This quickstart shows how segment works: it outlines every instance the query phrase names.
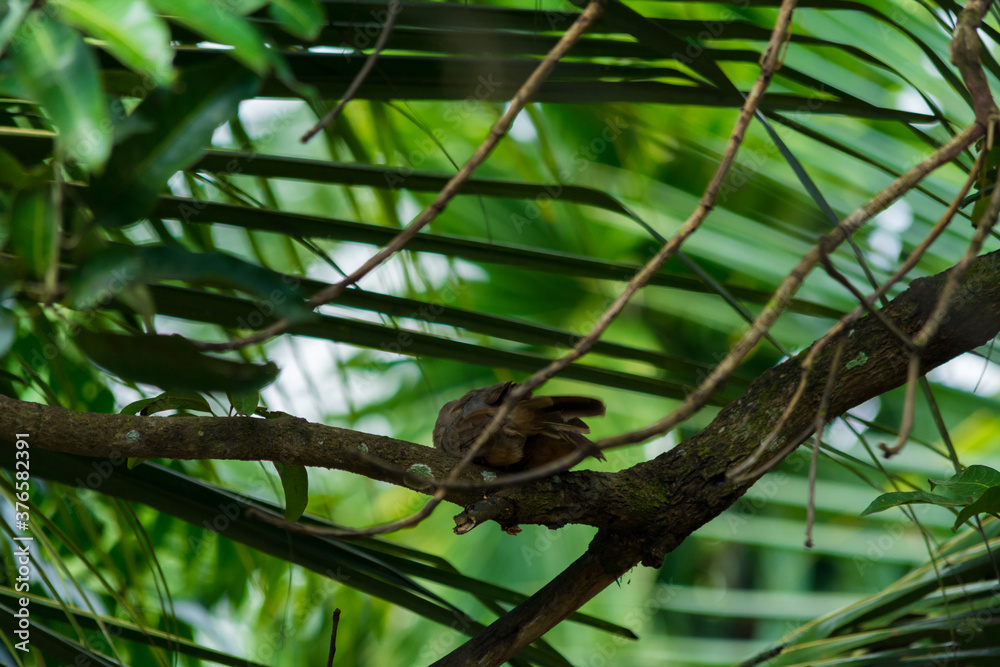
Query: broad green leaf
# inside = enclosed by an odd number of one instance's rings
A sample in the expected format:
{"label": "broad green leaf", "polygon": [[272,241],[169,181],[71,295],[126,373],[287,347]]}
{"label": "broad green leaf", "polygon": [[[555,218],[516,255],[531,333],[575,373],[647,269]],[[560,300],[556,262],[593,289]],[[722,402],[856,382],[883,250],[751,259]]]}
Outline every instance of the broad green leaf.
{"label": "broad green leaf", "polygon": [[240,101],[255,94],[259,81],[255,75],[223,56],[206,64],[183,71],[175,87],[177,91],[158,89],[139,105],[119,130],[127,137],[115,147],[104,174],[93,180],[90,190],[90,202],[96,218],[106,227],[126,225],[149,213],[171,175],[193,164],[209,144],[214,130],[236,113]]}
{"label": "broad green leaf", "polygon": [[260,316],[278,315],[298,322],[312,318],[312,312],[298,291],[278,273],[232,256],[217,252],[195,253],[178,246],[116,246],[92,256],[78,268],[69,279],[66,301],[72,308],[89,309],[105,303],[112,297],[118,298],[128,287],[165,280],[177,280],[239,290],[256,297],[261,302],[258,307],[247,312],[243,318],[250,318],[254,311]]}
{"label": "broad green leaf", "polygon": [[159,386],[165,389],[205,391],[246,391],[257,390],[273,381],[278,371],[277,366],[270,362],[263,364],[240,363],[209,356],[202,353],[188,340],[180,336],[141,335],[135,336],[103,332],[82,331],[74,339],[85,353],[95,362],[109,371],[125,379]]}
{"label": "broad green leaf", "polygon": [[21,261],[30,277],[43,281],[49,293],[55,289],[59,238],[59,226],[50,187],[45,187],[19,191],[15,195],[10,214],[11,226],[11,234],[10,245],[13,252]]}
{"label": "broad green leaf", "polygon": [[15,75],[22,88],[44,108],[58,130],[58,144],[61,154],[95,172],[103,167],[111,151],[112,135],[107,105],[100,84],[97,62],[93,52],[78,33],[61,23],[35,11],[22,23],[15,34],[10,55]]}
{"label": "broad green leaf", "polygon": [[39,166],[31,169],[25,168],[18,159],[5,149],[0,148],[0,184],[16,189],[36,187],[51,179],[51,165]]}
{"label": "broad green leaf", "polygon": [[132,70],[148,78],[152,85],[168,86],[175,77],[172,62],[174,54],[170,44],[170,34],[166,22],[154,13],[144,0],[57,0],[51,4],[56,6],[62,19],[102,41],[101,46]]}
{"label": "broad green leaf", "polygon": [[147,415],[169,410],[190,410],[214,414],[206,399],[198,393],[193,391],[171,390],[152,398],[143,399],[129,404],[120,410],[120,414]]}
{"label": "broad green leaf", "polygon": [[285,30],[294,35],[311,41],[315,39],[326,22],[322,7],[314,0],[272,0],[269,9],[270,14]]}
{"label": "broad green leaf", "polygon": [[297,521],[305,511],[308,501],[308,477],[306,468],[301,465],[285,464],[274,462],[275,467],[280,477],[285,496],[285,505],[284,518],[291,522]]}
{"label": "broad green leaf", "polygon": [[971,465],[961,472],[944,481],[930,480],[932,490],[938,486],[944,487],[957,496],[970,496],[975,499],[981,496],[987,489],[1000,485],[1000,471],[984,465]]}
{"label": "broad green leaf", "polygon": [[977,500],[963,509],[959,514],[956,519],[953,529],[955,532],[965,522],[977,515],[981,513],[997,514],[1000,510],[1000,486],[992,486],[981,493]]}
{"label": "broad green leaf", "polygon": [[248,21],[238,14],[232,13],[226,10],[227,3],[205,3],[198,0],[150,0],[150,4],[159,12],[201,34],[209,41],[230,46],[233,57],[255,73],[262,75],[268,71],[270,56],[261,35]]}
{"label": "broad green leaf", "polygon": [[238,414],[243,415],[250,415],[255,414],[260,398],[259,392],[227,392],[227,397],[231,404]]}
{"label": "broad green leaf", "polygon": [[910,491],[908,492],[890,492],[877,497],[871,503],[860,515],[863,516],[895,507],[908,504],[933,504],[941,506],[955,506],[964,505],[961,501],[938,494],[922,491]]}
{"label": "broad green leaf", "polygon": [[19,188],[24,187],[24,182],[27,177],[27,172],[17,159],[6,150],[0,147],[0,184],[15,188]]}

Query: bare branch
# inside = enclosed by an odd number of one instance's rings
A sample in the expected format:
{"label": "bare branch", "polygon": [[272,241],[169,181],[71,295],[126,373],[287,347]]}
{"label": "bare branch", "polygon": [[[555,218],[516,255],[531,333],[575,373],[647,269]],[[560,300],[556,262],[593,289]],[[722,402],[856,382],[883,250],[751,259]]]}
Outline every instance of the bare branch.
{"label": "bare branch", "polygon": [[380,53],[384,49],[393,30],[397,16],[402,10],[399,0],[390,0],[388,8],[388,16],[377,41],[371,53],[367,56],[363,65],[346,90],[342,100],[307,132],[300,139],[301,143],[306,143],[322,129],[330,124],[353,98],[372,70]]}

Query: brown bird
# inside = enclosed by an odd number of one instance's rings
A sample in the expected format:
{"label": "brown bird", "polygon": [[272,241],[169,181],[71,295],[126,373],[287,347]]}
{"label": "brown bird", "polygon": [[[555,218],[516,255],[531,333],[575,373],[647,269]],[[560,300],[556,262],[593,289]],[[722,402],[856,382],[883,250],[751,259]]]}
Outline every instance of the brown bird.
{"label": "brown bird", "polygon": [[[582,449],[604,461],[601,451],[584,435],[591,430],[579,417],[601,416],[605,415],[605,405],[599,399],[577,396],[533,396],[528,395],[513,407],[497,431],[480,449],[475,461],[489,466],[514,470],[535,468],[562,457],[578,449]],[[434,446],[454,456],[460,456],[467,452],[490,421],[509,392],[519,386],[512,381],[472,390],[459,399],[448,402],[441,408],[433,433]]]}

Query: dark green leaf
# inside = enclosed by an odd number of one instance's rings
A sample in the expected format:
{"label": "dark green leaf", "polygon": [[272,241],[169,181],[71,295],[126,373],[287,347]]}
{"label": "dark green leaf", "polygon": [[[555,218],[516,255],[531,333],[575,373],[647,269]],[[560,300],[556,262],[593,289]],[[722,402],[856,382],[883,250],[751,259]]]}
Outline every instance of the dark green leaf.
{"label": "dark green leaf", "polygon": [[240,363],[209,356],[202,353],[188,340],[178,335],[163,336],[155,335],[143,335],[135,336],[111,333],[82,331],[75,339],[83,351],[100,366],[125,379],[159,386],[165,389],[185,389],[199,391],[244,391],[257,390],[273,381],[279,369],[273,363],[261,364]]}
{"label": "dark green leaf", "polygon": [[225,57],[218,57],[204,65],[183,70],[174,90],[157,89],[139,105],[119,131],[127,137],[115,147],[104,174],[92,181],[89,196],[96,217],[106,228],[128,224],[149,213],[171,175],[193,164],[209,144],[214,130],[234,115],[241,100],[255,95],[259,81],[257,76]]}
{"label": "dark green leaf", "polygon": [[[198,202],[196,206],[195,200],[163,195],[153,213],[162,217],[203,224],[216,222],[244,227],[248,229],[273,231],[284,234],[317,238],[327,238],[386,246],[396,234],[395,230],[382,226],[339,219],[280,212],[215,202]],[[481,262],[512,265],[534,270],[583,277],[591,277],[610,280],[626,280],[638,270],[639,266],[607,261],[561,252],[440,234],[420,233],[406,245],[408,250],[429,252]],[[713,291],[692,275],[663,269],[650,279],[650,284],[702,292]],[[789,310],[811,315],[839,318],[844,312],[826,305],[794,298]],[[756,303],[766,303],[771,297],[770,292],[726,284],[727,289],[735,296]]]}
{"label": "dark green leaf", "polygon": [[243,415],[254,415],[259,403],[260,396],[258,392],[253,392],[227,392],[227,397],[231,404],[238,414]]}
{"label": "dark green leaf", "polygon": [[983,491],[977,500],[963,509],[957,517],[952,531],[957,531],[961,525],[975,516],[981,513],[986,513],[995,514],[1000,511],[1000,486],[993,486]]}
{"label": "dark green leaf", "polygon": [[274,461],[274,465],[280,476],[285,496],[285,505],[284,518],[291,522],[297,521],[305,511],[308,501],[308,477],[306,468],[302,465],[282,464]]}
{"label": "dark green leaf", "polygon": [[16,157],[4,149],[0,147],[0,184],[16,189],[36,187],[51,179],[51,168],[47,166],[30,169],[25,168]]}
{"label": "dark green leaf", "polygon": [[16,339],[17,335],[17,320],[13,312],[6,308],[0,307],[0,359],[4,356],[11,347]]}
{"label": "dark green leaf", "polygon": [[13,252],[21,261],[29,276],[44,282],[50,292],[55,286],[58,253],[59,227],[52,199],[51,188],[47,187],[19,191],[15,195],[11,210],[11,235],[10,246]]}
{"label": "dark green leaf", "polygon": [[[512,351],[451,340],[437,336],[338,317],[322,315],[310,322],[293,325],[289,333],[309,336],[410,355],[423,355],[455,360],[469,364],[510,368],[531,373],[551,360],[539,354]],[[222,295],[202,293],[161,285],[153,290],[158,298],[158,313],[233,328],[244,326],[247,311],[252,312],[245,301]],[[574,363],[560,374],[565,377],[662,396],[681,398],[685,395],[683,384],[673,380]],[[709,400],[714,404],[724,405],[729,399],[720,392]],[[375,362],[368,368],[371,373],[380,372],[384,362]],[[265,318],[258,324],[263,327],[272,320]]]}
{"label": "dark green leaf", "polygon": [[962,502],[948,497],[923,491],[912,491],[908,492],[890,492],[877,497],[860,515],[863,516],[895,507],[908,504],[932,504],[942,506],[953,506],[962,505]]}
{"label": "dark green leaf", "polygon": [[131,403],[120,410],[120,414],[131,414],[148,415],[169,410],[190,410],[214,414],[206,399],[195,391],[171,390],[152,398],[144,399]]}
{"label": "dark green leaf", "polygon": [[937,486],[943,487],[958,496],[969,496],[975,499],[979,497],[989,488],[1000,485],[1000,472],[988,466],[980,465],[971,465],[961,472],[944,481],[930,480],[932,490]]}
{"label": "dark green leaf", "polygon": [[256,297],[262,304],[247,311],[245,317],[249,318],[254,313],[269,316],[273,313],[294,321],[303,321],[312,318],[312,312],[298,291],[280,274],[232,256],[217,252],[195,253],[178,246],[115,246],[91,257],[79,267],[69,280],[66,302],[73,308],[84,309],[94,308],[122,294],[123,289],[133,285],[168,280],[178,280],[243,291]]}

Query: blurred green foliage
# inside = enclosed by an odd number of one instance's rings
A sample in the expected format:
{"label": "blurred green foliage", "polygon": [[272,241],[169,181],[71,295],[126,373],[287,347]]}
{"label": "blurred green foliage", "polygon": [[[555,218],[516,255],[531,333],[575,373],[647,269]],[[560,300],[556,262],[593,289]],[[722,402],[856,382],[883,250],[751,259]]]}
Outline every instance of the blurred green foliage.
{"label": "blurred green foliage", "polygon": [[[262,328],[360,264],[417,214],[485,138],[504,104],[575,16],[570,3],[404,3],[375,69],[338,119],[306,145],[298,139],[342,95],[387,23],[387,5],[377,2],[253,1],[218,3],[68,0],[39,4],[0,2],[0,392],[20,398],[90,412],[228,412],[224,388],[246,402],[261,379],[219,387],[196,357],[182,370],[161,350],[143,347],[153,333],[217,342]],[[321,422],[428,444],[437,408],[471,388],[525,376],[585,335],[632,274],[693,211],[726,146],[741,101],[776,16],[775,1],[661,2],[616,3],[555,71],[460,196],[405,251],[280,340],[223,355],[226,368],[281,368],[259,405]],[[417,529],[354,543],[298,538],[240,521],[232,511],[246,497],[283,509],[290,487],[300,507],[303,470],[283,479],[270,464],[224,461],[149,461],[134,468],[37,452],[32,495],[44,581],[33,613],[56,634],[39,642],[54,660],[84,649],[130,665],[326,664],[333,608],[341,608],[336,664],[427,665],[561,571],[585,549],[594,529],[527,526],[514,538],[489,526],[455,537],[449,507],[440,508]],[[843,217],[973,119],[966,90],[948,64],[948,41],[959,7],[951,3],[811,0],[796,10],[791,40],[761,110],[800,168],[792,165],[759,121],[754,122],[708,221],[683,247],[689,263],[673,258],[609,329],[601,347],[544,388],[600,396],[610,409],[590,426],[602,437],[661,419],[706,374],[748,326],[735,302],[754,314],[819,235]],[[811,642],[869,623],[874,647],[907,610],[940,622],[914,642],[937,643],[948,626],[935,600],[928,553],[950,536],[954,513],[928,507],[915,527],[898,510],[859,517],[881,491],[914,489],[955,472],[942,440],[949,437],[963,462],[996,465],[998,371],[985,348],[930,376],[934,405],[922,401],[905,453],[885,463],[872,454],[878,441],[892,441],[903,410],[899,390],[857,408],[826,433],[818,472],[813,550],[803,548],[809,452],[796,452],[725,513],[684,542],[657,571],[636,569],[520,657],[538,664],[734,665],[820,615],[873,596],[800,631]],[[814,271],[776,327],[707,407],[670,435],[587,464],[611,472],[653,457],[702,427],[759,373],[812,342],[855,302],[832,278]],[[861,259],[879,281],[891,274],[931,228],[965,178],[975,156],[965,153],[854,235]],[[309,470],[307,515],[352,527],[391,521],[420,509],[425,497],[348,473]],[[913,276],[940,272],[959,259],[973,228],[958,219],[922,259]],[[85,343],[125,335],[139,345],[116,367]],[[832,261],[861,291],[870,291],[859,257],[845,246]],[[996,17],[982,27],[985,68],[995,77]],[[825,644],[799,660],[805,665],[863,648]],[[913,567],[922,567],[899,585],[917,593],[905,603],[884,593]],[[204,390],[174,404],[156,396],[179,388]],[[963,562],[980,563],[975,538],[965,537]],[[0,581],[0,611],[14,595],[8,578]],[[14,562],[6,539],[0,557],[9,576]],[[822,194],[820,202],[801,183],[806,173]],[[0,492],[10,502],[13,478],[4,475]]]}

